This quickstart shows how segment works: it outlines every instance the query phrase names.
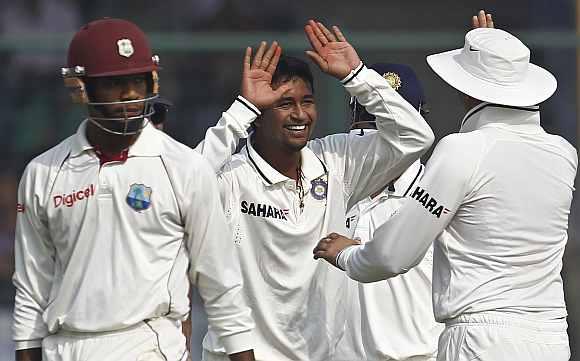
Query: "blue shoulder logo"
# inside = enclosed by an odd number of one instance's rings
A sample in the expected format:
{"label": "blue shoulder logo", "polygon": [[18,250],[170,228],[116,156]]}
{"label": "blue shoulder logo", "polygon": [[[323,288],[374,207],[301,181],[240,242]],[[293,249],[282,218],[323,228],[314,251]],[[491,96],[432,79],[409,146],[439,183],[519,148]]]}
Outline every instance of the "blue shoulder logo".
{"label": "blue shoulder logo", "polygon": [[143,184],[132,184],[127,195],[126,200],[127,204],[136,211],[141,211],[145,210],[149,208],[151,204],[151,200],[152,188],[147,186]]}

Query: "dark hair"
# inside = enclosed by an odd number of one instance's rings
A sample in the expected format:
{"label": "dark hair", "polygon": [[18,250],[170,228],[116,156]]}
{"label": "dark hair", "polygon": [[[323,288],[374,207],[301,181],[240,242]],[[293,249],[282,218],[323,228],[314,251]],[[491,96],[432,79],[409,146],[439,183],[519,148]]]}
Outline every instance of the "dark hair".
{"label": "dark hair", "polygon": [[312,92],[314,93],[314,82],[312,73],[308,64],[301,59],[289,56],[282,56],[279,61],[272,78],[272,84],[283,83],[295,78],[299,78],[306,82],[310,87]]}

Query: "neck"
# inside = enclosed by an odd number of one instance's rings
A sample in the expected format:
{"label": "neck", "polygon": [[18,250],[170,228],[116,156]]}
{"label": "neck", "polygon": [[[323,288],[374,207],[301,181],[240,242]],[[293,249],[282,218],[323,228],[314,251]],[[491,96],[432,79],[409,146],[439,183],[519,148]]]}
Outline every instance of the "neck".
{"label": "neck", "polygon": [[291,179],[297,180],[297,169],[300,167],[301,157],[300,151],[296,151],[278,148],[264,146],[264,143],[257,140],[252,139],[252,146],[256,151],[266,162],[280,173]]}
{"label": "neck", "polygon": [[94,147],[98,147],[103,152],[110,155],[118,154],[133,145],[140,134],[124,135],[109,134],[90,122],[87,122],[86,135],[88,142]]}

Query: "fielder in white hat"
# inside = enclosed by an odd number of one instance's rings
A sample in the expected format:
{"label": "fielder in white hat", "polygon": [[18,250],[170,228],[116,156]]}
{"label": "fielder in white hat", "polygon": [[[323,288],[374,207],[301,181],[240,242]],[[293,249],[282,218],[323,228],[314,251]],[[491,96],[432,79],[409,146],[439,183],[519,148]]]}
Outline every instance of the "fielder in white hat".
{"label": "fielder in white hat", "polygon": [[424,177],[412,191],[409,199],[392,218],[376,230],[373,240],[362,245],[337,234],[331,234],[320,241],[314,252],[315,258],[323,258],[347,272],[350,277],[361,282],[374,282],[404,273],[419,263],[434,241],[433,301],[435,318],[447,325],[439,340],[438,360],[525,361],[564,361],[570,358],[566,319],[567,315],[561,276],[562,258],[567,240],[567,225],[578,161],[576,150],[563,138],[546,133],[540,124],[539,105],[554,93],[557,83],[549,72],[531,63],[529,49],[513,35],[499,29],[479,28],[467,33],[463,48],[429,56],[426,61],[442,79],[463,94],[470,109],[462,119],[460,132],[443,138],[436,147],[427,165]]}

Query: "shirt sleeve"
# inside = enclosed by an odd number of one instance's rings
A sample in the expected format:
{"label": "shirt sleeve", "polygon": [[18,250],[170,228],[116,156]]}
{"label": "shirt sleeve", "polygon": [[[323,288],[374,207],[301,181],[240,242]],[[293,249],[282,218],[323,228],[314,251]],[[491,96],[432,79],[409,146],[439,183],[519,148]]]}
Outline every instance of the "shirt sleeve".
{"label": "shirt sleeve", "polygon": [[319,144],[325,157],[336,164],[337,168],[343,170],[344,183],[348,209],[361,200],[380,189],[397,177],[430,147],[434,139],[433,132],[419,113],[393,89],[385,79],[373,70],[368,69],[362,64],[346,78],[341,81],[350,95],[356,97],[359,103],[365,107],[367,111],[375,116],[378,131],[361,136],[354,134],[337,134],[321,139]]}
{"label": "shirt sleeve", "polygon": [[420,263],[432,243],[450,222],[468,194],[469,184],[475,170],[477,161],[477,145],[463,139],[457,134],[445,138],[438,144],[426,167],[424,177],[412,190],[402,206],[396,214],[376,230],[371,241],[359,246],[349,247],[340,253],[338,261],[339,267],[346,270],[349,277],[361,282],[373,282],[389,278],[405,272]]}
{"label": "shirt sleeve", "polygon": [[255,119],[261,114],[257,107],[241,96],[238,96],[228,110],[223,113],[217,124],[206,131],[205,137],[194,149],[206,158],[216,173],[229,160],[236,150],[240,140],[248,137],[248,130]]}
{"label": "shirt sleeve", "polygon": [[252,330],[254,326],[250,310],[247,306],[242,294],[242,279],[239,261],[234,249],[232,233],[226,221],[221,204],[215,172],[205,160],[199,158],[200,164],[196,170],[196,174],[191,176],[195,181],[188,185],[191,196],[191,203],[187,204],[185,218],[188,248],[191,260],[190,275],[191,282],[196,285],[203,300],[208,319],[209,327],[214,330],[219,337],[228,354],[253,349]]}
{"label": "shirt sleeve", "polygon": [[29,165],[22,176],[18,191],[18,201],[15,234],[15,271],[13,277],[13,282],[16,289],[13,325],[13,340],[15,341],[17,350],[41,347],[42,339],[49,334],[42,315],[49,302],[49,296],[54,275],[55,251],[48,229],[46,217],[41,202],[40,197],[35,190],[37,186],[34,168]]}

